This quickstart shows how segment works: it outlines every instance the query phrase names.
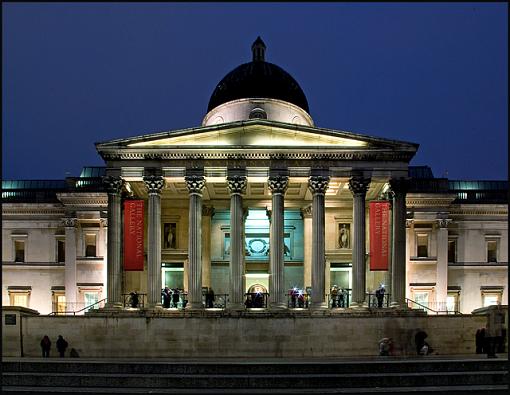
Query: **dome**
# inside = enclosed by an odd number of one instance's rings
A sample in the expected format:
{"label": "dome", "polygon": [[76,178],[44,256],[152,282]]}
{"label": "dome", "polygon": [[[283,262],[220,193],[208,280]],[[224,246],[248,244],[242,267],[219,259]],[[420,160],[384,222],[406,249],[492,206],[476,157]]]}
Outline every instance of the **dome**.
{"label": "dome", "polygon": [[261,98],[276,99],[291,103],[299,107],[309,113],[308,103],[305,95],[299,85],[293,77],[279,66],[265,61],[264,56],[266,47],[259,36],[252,46],[253,58],[251,62],[243,64],[239,66],[230,72],[219,82],[210,99],[207,110],[208,112],[217,107],[233,100],[248,98]]}

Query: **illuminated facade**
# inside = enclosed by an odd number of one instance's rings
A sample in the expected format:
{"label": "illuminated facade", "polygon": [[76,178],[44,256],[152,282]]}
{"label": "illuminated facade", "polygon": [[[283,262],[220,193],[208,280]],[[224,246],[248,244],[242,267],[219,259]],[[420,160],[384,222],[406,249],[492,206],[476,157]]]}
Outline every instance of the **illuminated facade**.
{"label": "illuminated facade", "polygon": [[[423,308],[435,311],[468,313],[484,305],[507,302],[508,254],[507,183],[495,181],[456,181],[433,177],[428,167],[409,167],[409,163],[418,148],[417,144],[316,127],[309,113],[307,99],[296,81],[281,68],[265,61],[265,44],[259,38],[252,46],[253,60],[229,72],[214,90],[202,126],[98,143],[96,147],[107,166],[84,169],[79,178],[62,181],[3,181],[3,305],[24,305],[44,313],[61,310],[76,311],[106,299],[105,309],[126,309],[131,291],[140,293],[144,309],[162,309],[161,290],[166,287],[183,290],[177,307],[191,309],[207,308],[204,292],[209,287],[215,291],[214,307],[233,309],[253,308],[251,297],[259,292],[267,297],[262,307],[281,310],[292,308],[326,309],[330,308],[371,309],[374,292],[383,283],[387,291],[384,309]],[[144,248],[143,271],[123,270],[123,201],[144,200]],[[371,271],[369,202],[382,200],[391,201],[388,248],[390,261],[387,270]],[[297,289],[308,297],[302,306],[289,295],[289,289]],[[330,294],[333,286],[346,292],[343,304]]]}

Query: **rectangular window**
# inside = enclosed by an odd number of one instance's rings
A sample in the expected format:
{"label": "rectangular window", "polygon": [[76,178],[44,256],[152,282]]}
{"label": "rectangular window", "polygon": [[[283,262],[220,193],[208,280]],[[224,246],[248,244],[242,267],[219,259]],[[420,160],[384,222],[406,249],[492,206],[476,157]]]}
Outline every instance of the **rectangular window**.
{"label": "rectangular window", "polygon": [[[97,292],[92,292],[94,291],[90,292],[84,292],[84,297],[85,307],[89,307],[99,301],[99,293]],[[89,310],[88,308],[84,311],[88,311]],[[94,308],[97,308],[97,306],[94,306]]]}
{"label": "rectangular window", "polygon": [[96,234],[86,234],[85,237],[85,256],[88,257],[96,257]]}
{"label": "rectangular window", "polygon": [[457,244],[456,240],[448,240],[448,262],[452,262],[450,263],[456,262],[456,249]]}
{"label": "rectangular window", "polygon": [[489,240],[486,242],[487,248],[487,262],[497,262],[497,241],[495,240]]}
{"label": "rectangular window", "polygon": [[15,262],[25,262],[25,241],[23,240],[16,240],[14,241],[15,255]]}
{"label": "rectangular window", "polygon": [[428,257],[428,234],[418,234],[417,237],[417,256],[420,257]]}
{"label": "rectangular window", "polygon": [[492,305],[497,305],[500,300],[501,294],[502,293],[483,293],[483,307],[486,307]]}
{"label": "rectangular window", "polygon": [[457,292],[450,292],[447,294],[446,305],[447,313],[452,314],[460,311],[459,304],[459,293]]}
{"label": "rectangular window", "polygon": [[429,301],[429,292],[427,291],[415,291],[414,294],[414,301],[419,304],[418,308],[424,307],[428,307]]}
{"label": "rectangular window", "polygon": [[66,310],[66,302],[65,293],[63,292],[54,292],[53,295],[53,311],[57,313],[58,314],[64,314]]}
{"label": "rectangular window", "polygon": [[28,304],[29,292],[9,292],[10,301],[10,305],[13,306],[17,306],[29,308]]}
{"label": "rectangular window", "polygon": [[63,262],[65,262],[65,241],[63,240],[57,240],[57,244],[56,246],[57,252],[56,256],[57,260],[56,261],[60,263]]}

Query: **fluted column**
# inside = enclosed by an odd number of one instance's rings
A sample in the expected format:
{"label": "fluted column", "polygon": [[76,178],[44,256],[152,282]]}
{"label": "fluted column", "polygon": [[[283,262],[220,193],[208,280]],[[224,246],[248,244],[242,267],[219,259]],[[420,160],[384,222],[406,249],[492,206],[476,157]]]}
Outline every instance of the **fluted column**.
{"label": "fluted column", "polygon": [[370,183],[370,178],[356,176],[349,179],[349,188],[353,196],[353,227],[352,260],[352,271],[353,275],[352,292],[352,299],[350,307],[357,308],[365,307],[366,273],[366,262],[365,258],[366,252],[365,197]]}
{"label": "fluted column", "polygon": [[326,308],[325,295],[325,193],[329,184],[330,176],[310,176],[308,186],[313,195],[312,206],[312,287],[311,308],[315,309]]}
{"label": "fluted column", "polygon": [[271,308],[286,308],[284,284],[284,196],[288,186],[288,177],[279,175],[269,177],[268,184],[272,194],[272,209],[270,231],[270,283],[269,281],[270,305]]}
{"label": "fluted column", "polygon": [[202,299],[202,263],[201,259],[202,217],[202,191],[205,185],[205,176],[193,175],[185,177],[186,184],[189,192],[189,221],[188,244],[189,263],[188,290],[188,304],[187,308],[194,309],[199,309],[203,308]]}
{"label": "fluted column", "polygon": [[161,191],[164,185],[164,180],[162,176],[151,175],[143,177],[144,182],[148,192],[148,230],[147,269],[147,296],[148,307],[161,307],[161,289],[162,285],[161,272]]}
{"label": "fluted column", "polygon": [[227,176],[227,184],[231,196],[230,211],[230,252],[229,303],[228,307],[234,309],[240,309],[244,308],[243,298],[244,292],[243,285],[245,248],[244,235],[244,221],[243,200],[242,195],[245,191],[247,186],[247,178],[244,176]]}
{"label": "fluted column", "polygon": [[76,230],[77,218],[65,217],[62,222],[65,227],[65,298],[67,306],[66,311],[76,311],[80,309],[76,308],[77,297],[76,274]]}
{"label": "fluted column", "polygon": [[107,302],[106,307],[111,308],[118,308],[122,307],[122,277],[121,254],[121,228],[122,224],[121,211],[121,197],[120,193],[124,181],[121,177],[115,176],[107,176],[103,179],[108,195],[108,226],[107,265]]}
{"label": "fluted column", "polygon": [[407,187],[407,179],[391,179],[390,186],[393,193],[393,250],[392,273],[391,306],[397,308],[405,308],[406,272],[406,204],[405,199]]}

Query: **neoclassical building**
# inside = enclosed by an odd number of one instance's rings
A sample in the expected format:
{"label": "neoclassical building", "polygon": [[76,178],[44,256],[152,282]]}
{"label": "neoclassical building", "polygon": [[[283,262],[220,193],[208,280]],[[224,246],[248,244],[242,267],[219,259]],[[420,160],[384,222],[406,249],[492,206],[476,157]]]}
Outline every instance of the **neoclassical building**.
{"label": "neoclassical building", "polygon": [[508,183],[504,181],[464,181],[435,178],[428,167],[408,166],[419,145],[314,126],[307,100],[297,82],[285,70],[265,60],[265,44],[259,38],[252,44],[253,60],[237,67],[224,77],[213,92],[201,126],[95,143],[106,167],[84,168],[80,177],[54,181],[3,181],[3,201],[2,292],[4,305],[24,305],[46,314],[55,311],[82,311],[93,304],[107,310],[129,308],[129,293],[139,292],[144,309],[162,309],[162,288],[180,289],[187,302],[178,308],[205,309],[204,291],[213,288],[220,308],[247,309],[246,299],[259,292],[268,298],[263,308],[283,310],[292,307],[288,290],[297,289],[307,296],[305,309],[333,309],[331,287],[345,291],[349,302],[342,309],[371,309],[374,291],[383,283],[386,290],[385,309],[422,308],[432,313],[470,313],[473,309],[500,302],[507,305],[508,295]]}

